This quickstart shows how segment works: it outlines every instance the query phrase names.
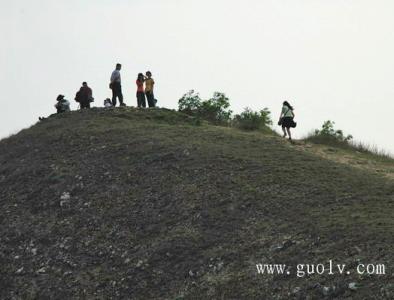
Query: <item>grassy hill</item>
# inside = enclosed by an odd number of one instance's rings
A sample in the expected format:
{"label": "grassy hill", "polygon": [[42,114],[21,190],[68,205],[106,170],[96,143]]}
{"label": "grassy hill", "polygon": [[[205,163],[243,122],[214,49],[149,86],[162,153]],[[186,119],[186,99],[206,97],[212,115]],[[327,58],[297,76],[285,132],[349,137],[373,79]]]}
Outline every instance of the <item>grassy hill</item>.
{"label": "grassy hill", "polygon": [[[182,114],[165,109],[143,110],[127,108],[111,110],[97,109],[54,116],[0,142],[0,299],[319,299],[394,299],[393,251],[394,239],[394,181],[382,174],[323,157],[305,149],[318,146],[293,145],[276,136],[209,125]],[[336,264],[345,264],[350,274],[318,274],[302,277],[297,276],[297,264],[327,264],[330,259]],[[257,274],[256,264],[287,264],[290,275]],[[357,274],[359,264],[385,264],[385,275]],[[389,160],[385,165],[394,166]]]}

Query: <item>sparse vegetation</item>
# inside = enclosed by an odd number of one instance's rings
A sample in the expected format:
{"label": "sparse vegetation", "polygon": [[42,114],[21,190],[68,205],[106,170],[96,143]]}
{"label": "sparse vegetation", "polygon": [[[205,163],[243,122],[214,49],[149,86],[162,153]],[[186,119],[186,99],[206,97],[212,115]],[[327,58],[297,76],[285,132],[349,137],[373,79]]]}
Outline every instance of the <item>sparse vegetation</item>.
{"label": "sparse vegetation", "polygon": [[[120,299],[314,299],[332,298],[383,299],[391,292],[392,279],[389,274],[382,276],[357,275],[356,269],[358,261],[384,263],[388,269],[393,261],[394,227],[392,194],[393,182],[371,172],[330,161],[303,151],[277,137],[259,132],[245,132],[228,127],[212,126],[206,122],[194,127],[195,116],[164,109],[142,110],[130,108],[96,109],[56,115],[0,142],[0,299],[73,299],[77,298]],[[298,263],[327,264],[329,258],[344,265],[352,273],[345,276],[323,274],[298,279],[293,273]],[[258,275],[254,264],[261,263],[284,263],[291,268],[292,275]],[[349,282],[363,283],[356,292],[347,288]],[[326,296],[325,286],[335,294]]]}
{"label": "sparse vegetation", "polygon": [[387,152],[382,150],[375,146],[371,145],[358,141],[354,141],[352,135],[345,135],[342,130],[334,128],[335,122],[330,120],[324,122],[321,129],[317,129],[306,137],[305,140],[312,143],[325,145],[348,149],[351,151],[357,151],[365,153],[379,157],[385,159],[392,159],[392,156]]}
{"label": "sparse vegetation", "polygon": [[351,141],[353,137],[350,135],[345,136],[342,130],[334,128],[335,122],[330,120],[326,120],[323,124],[321,129],[317,129],[305,139],[307,140],[316,143],[334,145],[344,146],[349,144],[349,141]]}
{"label": "sparse vegetation", "polygon": [[188,93],[184,94],[178,102],[178,107],[179,111],[208,121],[214,124],[219,125],[227,125],[230,123],[232,111],[228,108],[230,107],[229,99],[224,93],[218,92],[214,92],[213,97],[207,100],[201,100],[200,95],[193,90],[190,90]]}
{"label": "sparse vegetation", "polygon": [[251,110],[250,108],[245,108],[243,112],[234,116],[233,122],[234,126],[244,130],[254,130],[273,131],[268,127],[272,125],[271,113],[268,108],[264,108],[264,109],[259,111],[259,112]]}

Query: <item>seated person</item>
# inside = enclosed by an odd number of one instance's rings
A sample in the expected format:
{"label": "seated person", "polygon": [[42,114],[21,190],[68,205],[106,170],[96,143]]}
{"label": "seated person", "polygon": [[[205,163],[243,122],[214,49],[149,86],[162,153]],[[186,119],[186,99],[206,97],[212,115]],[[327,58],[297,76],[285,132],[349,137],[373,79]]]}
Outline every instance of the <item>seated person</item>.
{"label": "seated person", "polygon": [[104,100],[104,107],[106,108],[113,107],[111,99],[108,98]]}
{"label": "seated person", "polygon": [[61,113],[70,111],[70,102],[64,98],[64,95],[58,95],[57,100],[56,98],[57,102],[55,105],[56,110],[57,108],[57,113]]}

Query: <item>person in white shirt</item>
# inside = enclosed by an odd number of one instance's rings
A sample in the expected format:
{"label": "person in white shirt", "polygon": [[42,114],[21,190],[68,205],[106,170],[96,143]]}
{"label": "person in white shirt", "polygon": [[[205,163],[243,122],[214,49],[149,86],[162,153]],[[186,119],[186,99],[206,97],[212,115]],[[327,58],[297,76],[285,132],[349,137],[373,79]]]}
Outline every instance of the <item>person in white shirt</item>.
{"label": "person in white shirt", "polygon": [[56,97],[57,103],[55,105],[56,110],[57,108],[57,113],[61,113],[70,111],[70,102],[64,98],[64,95],[58,95],[57,99]]}
{"label": "person in white shirt", "polygon": [[120,72],[121,68],[121,64],[118,63],[116,66],[116,69],[112,72],[110,80],[110,87],[112,90],[112,103],[115,107],[117,102],[116,98],[118,98],[120,103],[120,106],[126,106],[123,102],[123,98],[121,86],[121,77]]}
{"label": "person in white shirt", "polygon": [[278,125],[282,126],[283,133],[283,137],[289,136],[289,140],[292,140],[290,128],[295,128],[297,124],[294,121],[295,114],[294,113],[294,108],[286,101],[284,101],[283,104],[279,120]]}

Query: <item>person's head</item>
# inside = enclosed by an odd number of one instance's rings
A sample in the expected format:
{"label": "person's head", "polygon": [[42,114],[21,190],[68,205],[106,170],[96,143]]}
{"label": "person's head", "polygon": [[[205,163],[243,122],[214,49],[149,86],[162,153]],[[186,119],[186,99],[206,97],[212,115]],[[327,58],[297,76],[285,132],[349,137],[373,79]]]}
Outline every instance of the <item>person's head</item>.
{"label": "person's head", "polygon": [[85,88],[86,87],[88,86],[87,83],[87,82],[83,82],[82,84]]}
{"label": "person's head", "polygon": [[142,81],[143,81],[144,77],[145,76],[141,73],[139,73],[137,79],[137,80]]}
{"label": "person's head", "polygon": [[64,95],[61,95],[61,94],[57,96],[56,100],[58,101],[62,101],[64,99]]}
{"label": "person's head", "polygon": [[122,64],[118,63],[116,65],[116,70],[121,70],[121,65]]}
{"label": "person's head", "polygon": [[149,70],[148,72],[147,70],[146,75],[148,78],[151,78],[152,74]]}
{"label": "person's head", "polygon": [[288,101],[284,101],[283,104],[283,105],[288,107],[289,109],[293,110],[294,108],[290,105]]}

